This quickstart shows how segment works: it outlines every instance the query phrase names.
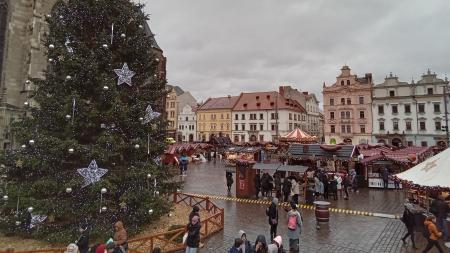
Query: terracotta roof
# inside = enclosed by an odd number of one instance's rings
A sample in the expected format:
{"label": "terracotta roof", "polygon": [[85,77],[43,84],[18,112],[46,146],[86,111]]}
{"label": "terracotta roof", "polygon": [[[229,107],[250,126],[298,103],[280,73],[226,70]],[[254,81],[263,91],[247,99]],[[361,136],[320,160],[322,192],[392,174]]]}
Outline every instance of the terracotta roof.
{"label": "terracotta roof", "polygon": [[300,112],[305,112],[305,110],[297,101],[283,97],[281,94],[275,91],[268,92],[241,93],[237,102],[233,109],[233,110],[238,111],[249,111],[260,110],[289,109]]}
{"label": "terracotta roof", "polygon": [[202,110],[221,109],[232,109],[236,103],[239,97],[237,96],[229,96],[227,97],[208,98],[201,106],[199,106],[197,110]]}

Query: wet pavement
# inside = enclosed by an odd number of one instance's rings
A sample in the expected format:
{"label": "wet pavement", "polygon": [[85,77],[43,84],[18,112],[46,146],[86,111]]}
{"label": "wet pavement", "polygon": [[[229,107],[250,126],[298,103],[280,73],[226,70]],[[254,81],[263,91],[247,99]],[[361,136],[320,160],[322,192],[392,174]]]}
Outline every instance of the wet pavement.
{"label": "wet pavement", "polygon": [[[397,219],[383,218],[331,212],[329,224],[322,224],[320,229],[316,229],[314,210],[308,209],[301,209],[304,220],[300,242],[300,252],[371,252],[375,253],[400,252],[421,252],[420,250],[414,251],[409,240],[407,246],[403,245],[401,238],[406,232],[403,223]],[[238,231],[242,229],[246,232],[250,241],[254,241],[258,234],[262,234],[269,238],[269,227],[265,209],[268,205],[246,203],[234,201],[214,199],[214,202],[225,210],[225,229],[205,242],[205,247],[199,252],[228,252],[234,241],[238,236]],[[351,193],[350,200],[339,199],[338,201],[331,201],[331,207],[372,212],[386,214],[400,214],[403,210],[402,204],[404,200],[403,191],[364,189],[360,189],[360,193]],[[188,177],[183,177],[184,185],[183,192],[213,195],[227,195],[225,172],[225,167],[220,163],[209,163],[190,165],[188,169]],[[285,211],[280,206],[279,211],[280,216],[278,232],[282,237],[286,248],[288,243]],[[417,246],[422,250],[425,246],[425,240],[420,233],[416,233]],[[231,195],[235,193],[233,184]]]}

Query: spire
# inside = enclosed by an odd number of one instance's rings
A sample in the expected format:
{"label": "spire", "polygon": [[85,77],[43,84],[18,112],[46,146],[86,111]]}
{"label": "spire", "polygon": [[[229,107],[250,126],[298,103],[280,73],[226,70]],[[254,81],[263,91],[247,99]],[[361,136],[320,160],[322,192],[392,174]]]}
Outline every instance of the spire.
{"label": "spire", "polygon": [[411,84],[414,84],[414,82],[415,84],[414,79],[412,75]]}
{"label": "spire", "polygon": [[323,88],[325,88],[326,87],[325,80],[323,83]]}
{"label": "spire", "polygon": [[431,73],[431,72],[429,68],[428,67],[427,74],[430,75]]}
{"label": "spire", "polygon": [[392,72],[391,71],[389,77],[392,78],[393,76]]}

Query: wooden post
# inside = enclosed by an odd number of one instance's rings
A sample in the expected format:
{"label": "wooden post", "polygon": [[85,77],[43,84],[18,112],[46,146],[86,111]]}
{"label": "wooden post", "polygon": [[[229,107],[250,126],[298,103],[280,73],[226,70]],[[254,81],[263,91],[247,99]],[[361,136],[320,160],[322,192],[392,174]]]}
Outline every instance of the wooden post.
{"label": "wooden post", "polygon": [[174,192],[173,195],[173,203],[175,203],[176,205],[177,201],[177,192]]}
{"label": "wooden post", "polygon": [[221,212],[221,225],[223,229],[224,226],[224,210],[222,207]]}
{"label": "wooden post", "polygon": [[210,212],[209,211],[210,209],[210,202],[209,197],[206,197],[206,211]]}

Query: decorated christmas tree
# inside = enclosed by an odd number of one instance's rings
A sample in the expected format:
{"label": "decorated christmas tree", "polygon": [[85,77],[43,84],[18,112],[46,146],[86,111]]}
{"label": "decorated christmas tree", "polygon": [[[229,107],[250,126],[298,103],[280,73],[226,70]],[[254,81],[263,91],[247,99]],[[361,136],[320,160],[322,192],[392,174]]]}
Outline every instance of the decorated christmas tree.
{"label": "decorated christmas tree", "polygon": [[157,68],[159,60],[152,49],[151,35],[144,30],[148,18],[142,11],[143,6],[135,4],[127,0],[70,0],[58,2],[47,18],[49,31],[43,42],[48,49],[48,67],[43,80],[29,80],[37,89],[30,95],[28,112],[22,121],[15,125],[14,131],[21,148],[5,153],[3,158],[2,175],[3,183],[0,187],[2,192],[0,231],[7,234],[25,234],[55,242],[69,242],[76,239],[77,229],[80,224],[87,224],[92,228],[91,237],[106,238],[112,233],[112,226],[115,221],[122,220],[131,234],[138,232],[142,227],[169,211],[170,204],[165,195],[176,191],[177,185],[171,182],[171,175],[159,165],[158,157],[163,152],[165,123],[158,111],[162,111],[166,80],[158,74]]}

